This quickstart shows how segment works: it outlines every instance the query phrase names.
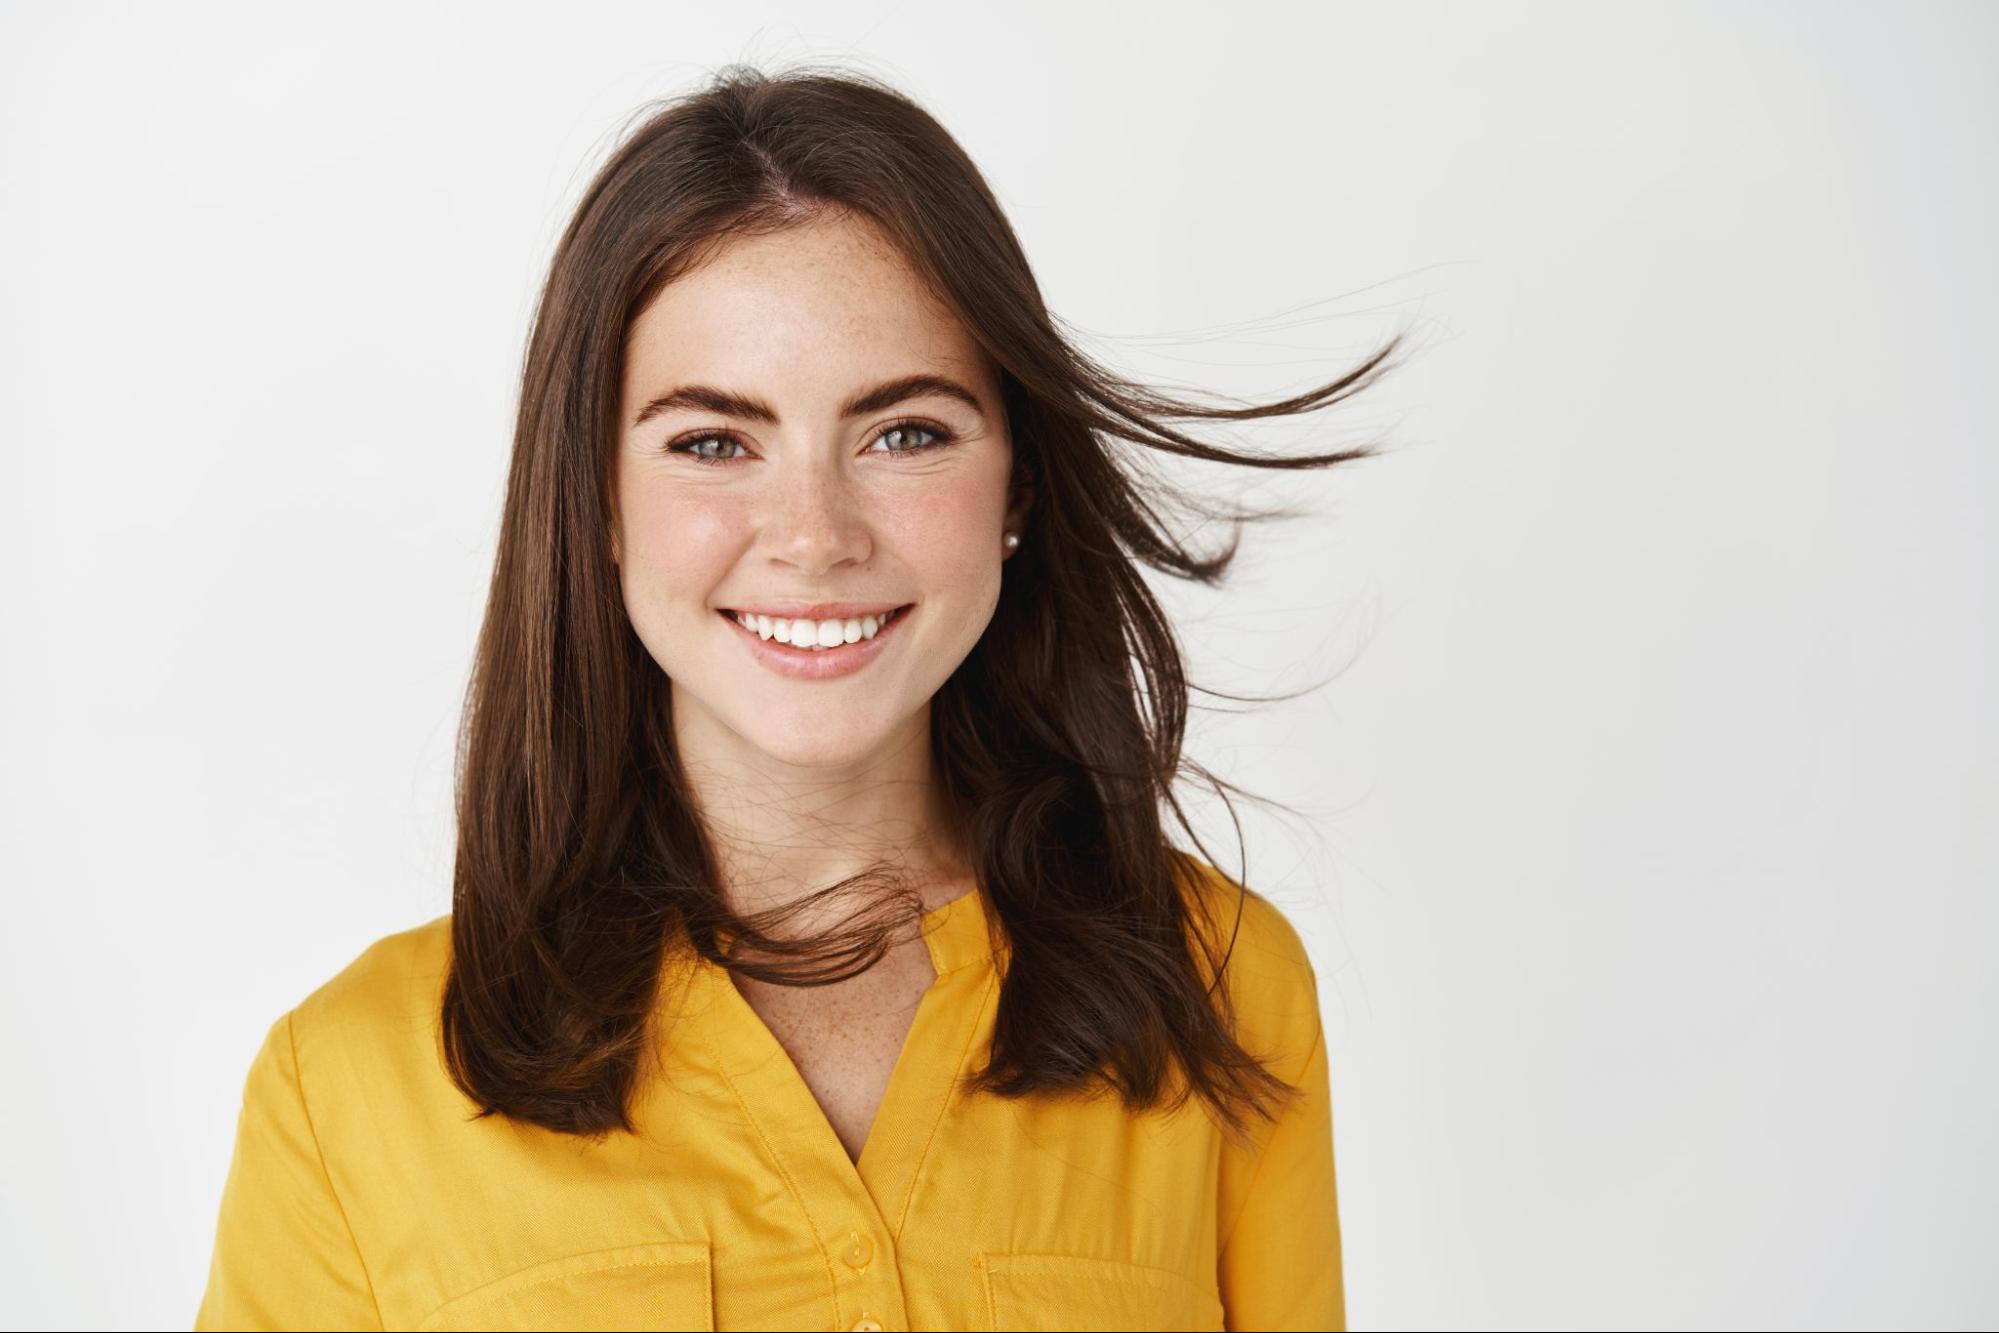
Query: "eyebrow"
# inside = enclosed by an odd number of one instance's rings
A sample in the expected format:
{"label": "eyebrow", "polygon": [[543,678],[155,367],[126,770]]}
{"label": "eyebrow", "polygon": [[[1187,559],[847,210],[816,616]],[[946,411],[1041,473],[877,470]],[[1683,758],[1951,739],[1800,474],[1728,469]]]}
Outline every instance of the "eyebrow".
{"label": "eyebrow", "polygon": [[[703,385],[684,385],[652,398],[639,412],[632,423],[634,428],[661,414],[673,410],[703,410],[773,425],[779,424],[779,416],[771,406],[759,398]],[[840,408],[843,419],[876,412],[918,396],[937,395],[952,398],[983,415],[983,407],[976,395],[955,380],[935,374],[917,373],[882,382],[853,396]]]}

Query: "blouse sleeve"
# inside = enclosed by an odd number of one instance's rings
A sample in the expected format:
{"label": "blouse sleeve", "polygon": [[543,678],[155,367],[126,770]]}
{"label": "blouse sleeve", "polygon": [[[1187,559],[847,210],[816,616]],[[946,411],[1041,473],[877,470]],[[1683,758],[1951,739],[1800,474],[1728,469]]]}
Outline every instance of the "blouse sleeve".
{"label": "blouse sleeve", "polygon": [[1223,1233],[1219,1254],[1219,1286],[1229,1330],[1344,1330],[1346,1326],[1342,1255],[1336,1192],[1328,1063],[1323,1030],[1315,1021],[1315,1036],[1301,1074],[1290,1079],[1300,1090],[1279,1117],[1260,1156],[1240,1164],[1239,1172],[1248,1176],[1234,1220]]}
{"label": "blouse sleeve", "polygon": [[250,1067],[242,1099],[233,1154],[224,1189],[206,1289],[194,1321],[194,1329],[381,1329],[383,1325],[356,1242],[326,1169],[300,1084],[291,1013],[275,1022]]}

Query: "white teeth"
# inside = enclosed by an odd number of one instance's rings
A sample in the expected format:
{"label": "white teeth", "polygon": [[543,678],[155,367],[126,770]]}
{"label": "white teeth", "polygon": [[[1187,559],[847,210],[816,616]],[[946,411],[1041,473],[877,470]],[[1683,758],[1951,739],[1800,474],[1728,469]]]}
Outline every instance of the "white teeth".
{"label": "white teeth", "polygon": [[730,615],[761,638],[815,650],[843,645],[874,637],[895,614],[817,621],[803,619],[791,620],[731,611]]}

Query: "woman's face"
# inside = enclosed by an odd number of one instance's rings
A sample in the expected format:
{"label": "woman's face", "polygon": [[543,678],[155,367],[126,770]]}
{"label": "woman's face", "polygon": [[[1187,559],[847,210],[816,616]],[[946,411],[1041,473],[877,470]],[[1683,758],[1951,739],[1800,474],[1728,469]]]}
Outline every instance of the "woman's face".
{"label": "woman's face", "polygon": [[[624,368],[613,541],[626,609],[638,635],[670,681],[676,731],[684,752],[819,768],[864,765],[890,748],[927,740],[929,700],[976,644],[998,603],[1004,532],[1018,530],[1018,511],[1010,511],[1011,444],[995,378],[982,351],[873,224],[838,214],[770,235],[738,238],[666,287],[633,323]],[[896,612],[871,639],[863,612]],[[780,642],[780,633],[840,647],[810,650]],[[763,613],[752,631],[728,612]]]}

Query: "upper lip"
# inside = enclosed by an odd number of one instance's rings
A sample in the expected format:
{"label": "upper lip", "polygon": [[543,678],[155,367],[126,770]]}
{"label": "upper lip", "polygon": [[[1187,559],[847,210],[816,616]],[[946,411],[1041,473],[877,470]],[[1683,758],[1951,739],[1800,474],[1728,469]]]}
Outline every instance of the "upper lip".
{"label": "upper lip", "polygon": [[721,609],[776,618],[821,620],[859,618],[865,616],[882,617],[906,604],[888,603],[776,601],[751,605],[730,606]]}

